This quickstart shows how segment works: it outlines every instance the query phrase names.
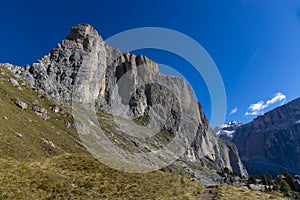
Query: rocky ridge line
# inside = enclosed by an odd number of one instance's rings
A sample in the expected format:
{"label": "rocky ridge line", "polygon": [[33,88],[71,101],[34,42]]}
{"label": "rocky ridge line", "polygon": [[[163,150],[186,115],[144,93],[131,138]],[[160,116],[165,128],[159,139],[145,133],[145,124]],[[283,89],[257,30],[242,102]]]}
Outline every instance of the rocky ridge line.
{"label": "rocky ridge line", "polygon": [[[188,160],[195,163],[205,161],[210,161],[214,163],[218,169],[222,169],[227,168],[242,176],[247,176],[247,173],[240,159],[236,148],[234,144],[220,140],[216,137],[209,126],[201,107],[195,100],[190,87],[183,79],[175,77],[169,77],[160,75],[157,64],[146,57],[141,55],[137,56],[129,53],[122,53],[106,44],[98,33],[92,26],[85,24],[80,24],[73,27],[68,37],[65,39],[40,60],[30,66],[12,71],[19,77],[24,77],[35,90],[44,92],[51,98],[63,105],[67,105],[72,99],[72,92],[75,85],[82,85],[87,90],[91,89],[89,85],[85,85],[85,81],[93,78],[98,77],[100,81],[96,83],[92,97],[83,95],[83,98],[95,98],[97,108],[108,113],[122,115],[123,118],[134,119],[144,117],[149,120],[146,126],[158,128],[169,132],[173,134],[179,134],[189,139],[192,144],[185,157]],[[113,93],[114,89],[124,74],[129,75],[132,86],[131,91],[136,91],[130,98],[128,105],[117,104],[122,101],[122,97]],[[181,130],[177,129],[180,121],[181,112],[178,105],[178,99],[184,99],[187,105],[180,105],[182,109],[191,109],[191,116],[199,123],[197,127],[185,127]],[[154,84],[146,84],[144,88],[136,85],[137,81],[141,77],[151,81],[158,77],[164,84],[174,86],[177,96],[172,96],[169,90],[160,87]],[[153,109],[155,104],[162,104],[164,109],[167,111],[164,116],[159,109]],[[84,71],[93,72],[94,77],[84,77],[84,73],[79,74],[78,71]],[[143,64],[149,66],[141,71],[136,67]],[[196,137],[194,138],[189,135],[196,128]],[[163,104],[164,100],[169,103]],[[150,112],[151,109],[155,111]]]}
{"label": "rocky ridge line", "polygon": [[235,135],[232,140],[237,146],[240,154],[251,174],[260,174],[265,171],[269,171],[271,174],[276,175],[281,173],[284,169],[296,174],[300,174],[300,118],[300,97],[288,103],[270,111],[261,116],[259,116],[251,122],[242,126],[236,130]]}

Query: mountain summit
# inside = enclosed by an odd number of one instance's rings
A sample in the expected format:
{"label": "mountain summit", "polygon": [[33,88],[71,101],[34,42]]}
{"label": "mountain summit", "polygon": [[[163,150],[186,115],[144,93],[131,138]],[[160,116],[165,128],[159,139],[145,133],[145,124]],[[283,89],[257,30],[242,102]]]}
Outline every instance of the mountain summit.
{"label": "mountain summit", "polygon": [[[240,159],[235,145],[229,142],[218,139],[209,126],[200,104],[195,100],[191,88],[183,79],[176,77],[170,77],[160,74],[156,63],[145,56],[128,53],[123,53],[107,45],[98,33],[92,26],[85,24],[80,24],[71,28],[70,34],[55,48],[51,49],[50,53],[35,63],[25,69],[13,69],[14,73],[20,77],[24,77],[35,90],[44,93],[50,98],[62,105],[70,106],[75,97],[80,102],[93,102],[98,116],[102,121],[100,125],[108,138],[120,147],[126,147],[126,151],[144,153],[151,150],[165,148],[172,140],[181,141],[183,137],[186,144],[190,144],[183,156],[183,162],[177,161],[170,166],[174,171],[181,169],[193,173],[199,178],[208,182],[219,176],[216,172],[227,168],[243,177],[248,175]],[[202,166],[211,165],[213,169],[205,168],[213,174],[209,178],[196,168],[191,166]],[[132,155],[116,152],[115,148],[109,146],[105,151],[113,152],[117,156],[124,156],[130,160]],[[158,134],[152,136],[149,130],[158,130]],[[140,165],[147,164],[148,159],[142,159]],[[146,137],[139,137],[144,133]]]}
{"label": "mountain summit", "polygon": [[220,138],[225,140],[229,140],[230,141],[233,137],[235,133],[236,129],[243,125],[243,123],[235,121],[231,121],[226,124],[223,124],[216,127],[214,129],[215,134]]}

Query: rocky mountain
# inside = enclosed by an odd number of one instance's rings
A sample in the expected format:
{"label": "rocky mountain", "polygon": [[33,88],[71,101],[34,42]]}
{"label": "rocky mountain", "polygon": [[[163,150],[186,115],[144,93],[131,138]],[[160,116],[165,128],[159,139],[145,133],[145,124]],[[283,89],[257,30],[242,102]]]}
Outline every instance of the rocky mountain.
{"label": "rocky mountain", "polygon": [[[256,199],[281,199],[282,195],[265,193],[222,184],[206,188],[193,176],[186,176],[178,175],[178,171],[170,173],[168,169],[147,173],[127,173],[109,168],[98,161],[89,153],[83,145],[77,132],[71,125],[73,120],[69,106],[61,106],[43,93],[33,91],[22,77],[17,75],[21,72],[20,67],[16,67],[9,64],[0,64],[0,180],[0,199],[97,199],[173,199],[215,199],[217,195],[221,199],[237,199],[241,198]],[[100,112],[99,123],[106,125],[106,121],[111,121],[111,116]]]}
{"label": "rocky mountain", "polygon": [[245,164],[250,174],[260,174],[263,172],[268,172],[274,175],[280,173],[284,170],[287,170],[295,174],[300,174],[300,97],[265,114],[256,118],[251,122],[240,127],[235,132],[235,134],[232,140],[238,147],[241,158]]}
{"label": "rocky mountain", "polygon": [[231,121],[226,124],[223,124],[215,127],[213,130],[217,137],[222,138],[220,139],[229,140],[229,141],[233,138],[236,129],[243,125],[243,123],[235,121]]}
{"label": "rocky mountain", "polygon": [[[107,45],[98,33],[92,26],[85,24],[80,24],[72,27],[70,34],[47,55],[35,63],[24,68],[12,67],[11,72],[18,78],[24,78],[36,92],[43,93],[61,105],[69,107],[76,102],[93,107],[101,121],[100,125],[109,140],[119,147],[126,147],[126,151],[143,153],[156,149],[165,148],[173,140],[181,145],[174,146],[180,153],[187,144],[188,148],[181,160],[179,159],[169,167],[171,171],[178,171],[178,173],[192,173],[198,178],[209,183],[214,181],[221,180],[217,172],[225,168],[242,176],[247,176],[247,172],[240,160],[236,146],[230,142],[218,139],[209,126],[200,104],[195,101],[191,88],[182,78],[170,77],[160,74],[156,63],[144,56],[121,52]],[[123,151],[119,152],[111,145],[106,145],[100,152],[114,153],[117,161],[119,156],[133,161],[138,158],[142,165],[154,164],[145,157],[131,157]],[[85,130],[84,124],[75,121],[72,126],[80,130]],[[169,159],[169,152],[162,155],[164,161]],[[91,151],[100,151],[92,146],[85,145]],[[167,166],[163,162],[154,167]],[[158,134],[154,135],[152,130],[156,130]],[[204,170],[198,170],[204,165]],[[161,160],[154,155],[155,159]],[[108,156],[103,153],[103,157]]]}
{"label": "rocky mountain", "polygon": [[[211,199],[208,191],[206,192],[200,181],[169,172],[159,171],[141,174],[127,173],[111,169],[98,161],[86,150],[77,132],[71,125],[73,121],[70,108],[58,104],[43,93],[33,91],[22,77],[13,77],[12,71],[16,72],[21,69],[8,64],[0,65],[0,180],[0,199],[10,200],[19,199],[89,199],[93,200],[106,199],[158,199],[185,197],[192,199]],[[103,123],[102,118],[98,121]]]}

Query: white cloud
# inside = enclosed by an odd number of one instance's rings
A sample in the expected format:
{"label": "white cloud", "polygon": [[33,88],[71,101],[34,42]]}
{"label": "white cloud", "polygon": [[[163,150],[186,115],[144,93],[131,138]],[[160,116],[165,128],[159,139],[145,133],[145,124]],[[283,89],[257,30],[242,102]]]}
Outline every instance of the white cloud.
{"label": "white cloud", "polygon": [[248,116],[253,115],[253,116],[261,114],[257,111],[252,111],[248,112],[248,110],[245,114],[245,116]]}
{"label": "white cloud", "polygon": [[282,104],[284,103],[286,99],[286,95],[282,94],[283,93],[278,92],[270,99],[265,102],[261,100],[256,103],[250,105],[248,108],[247,113],[246,111],[245,116],[256,115],[258,115],[263,114],[264,110],[270,106],[276,103],[282,102],[280,103]]}
{"label": "white cloud", "polygon": [[279,92],[275,94],[272,99],[268,100],[266,104],[268,105],[266,106],[268,106],[277,102],[280,102],[281,100],[281,102],[286,100],[286,95],[283,94]]}
{"label": "white cloud", "polygon": [[230,111],[229,115],[231,115],[238,112],[238,108],[236,107]]}
{"label": "white cloud", "polygon": [[256,111],[264,109],[266,106],[263,101],[260,101],[254,104],[252,104],[249,106],[249,110],[254,111]]}

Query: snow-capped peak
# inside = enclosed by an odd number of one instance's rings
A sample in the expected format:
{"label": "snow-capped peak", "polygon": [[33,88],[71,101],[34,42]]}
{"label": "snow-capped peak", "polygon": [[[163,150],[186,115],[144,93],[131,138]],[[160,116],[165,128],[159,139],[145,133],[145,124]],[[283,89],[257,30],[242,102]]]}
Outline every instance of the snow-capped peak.
{"label": "snow-capped peak", "polygon": [[243,123],[235,121],[231,121],[226,124],[223,124],[218,126],[214,128],[214,131],[217,136],[222,139],[231,140],[233,137],[236,129],[241,126],[243,125]]}

